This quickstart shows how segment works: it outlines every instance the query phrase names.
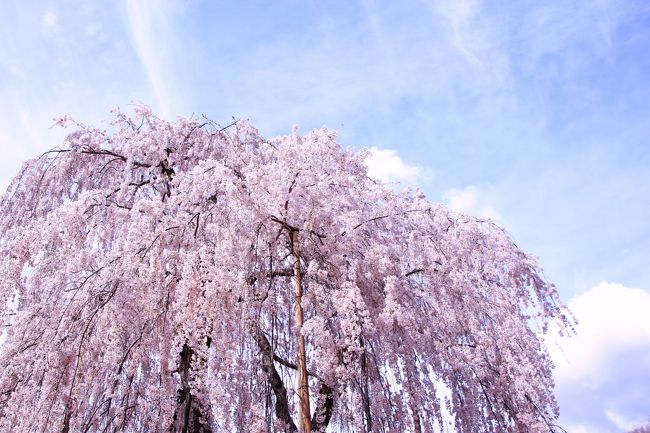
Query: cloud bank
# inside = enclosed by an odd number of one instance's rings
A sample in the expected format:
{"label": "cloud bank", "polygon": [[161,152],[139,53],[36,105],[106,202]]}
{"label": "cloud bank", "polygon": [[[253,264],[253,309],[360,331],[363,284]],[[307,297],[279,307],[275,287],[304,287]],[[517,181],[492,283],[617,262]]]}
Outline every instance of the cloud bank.
{"label": "cloud bank", "polygon": [[626,287],[617,283],[601,282],[590,290],[571,299],[568,305],[578,320],[577,335],[548,342],[549,350],[556,365],[555,375],[558,399],[561,407],[561,424],[569,433],[615,433],[628,431],[646,422],[650,416],[650,294],[642,289]]}

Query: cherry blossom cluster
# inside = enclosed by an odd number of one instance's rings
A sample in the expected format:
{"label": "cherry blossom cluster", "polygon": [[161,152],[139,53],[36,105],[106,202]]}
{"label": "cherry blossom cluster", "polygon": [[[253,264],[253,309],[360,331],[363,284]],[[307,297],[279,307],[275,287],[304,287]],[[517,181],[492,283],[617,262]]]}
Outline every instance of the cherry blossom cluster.
{"label": "cherry blossom cluster", "polygon": [[[117,110],[106,129],[84,126],[64,116],[57,123],[74,128],[62,146],[25,163],[0,201],[0,312],[7,338],[0,350],[0,432],[152,432],[185,431],[272,432],[301,430],[297,415],[297,335],[305,338],[312,431],[353,432],[441,432],[449,426],[459,432],[555,432],[558,408],[553,395],[552,364],[540,337],[551,321],[569,331],[570,321],[553,285],[546,281],[534,259],[520,250],[500,227],[427,201],[420,191],[394,192],[366,174],[365,153],[341,148],[333,131],[319,130],[266,139],[246,120],[222,126],[203,118],[180,118],[172,123],[157,118],[148,107],[138,107],[132,116]],[[295,321],[295,281],[301,285],[304,322]]]}

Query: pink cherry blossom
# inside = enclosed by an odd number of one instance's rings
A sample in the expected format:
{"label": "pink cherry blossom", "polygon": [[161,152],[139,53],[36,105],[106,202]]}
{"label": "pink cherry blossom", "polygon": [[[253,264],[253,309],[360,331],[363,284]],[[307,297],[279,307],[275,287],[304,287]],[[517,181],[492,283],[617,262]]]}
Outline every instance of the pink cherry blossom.
{"label": "pink cherry blossom", "polygon": [[395,193],[367,176],[364,160],[368,153],[342,149],[332,131],[315,129],[302,137],[296,127],[289,135],[265,140],[249,122],[238,121],[223,127],[205,119],[180,118],[172,124],[156,117],[148,107],[139,107],[132,118],[115,109],[108,131],[73,123],[65,116],[56,122],[77,127],[62,146],[26,163],[11,184],[0,203],[0,309],[7,336],[0,350],[0,432],[359,432],[445,432],[449,422],[457,432],[555,432],[558,408],[553,395],[552,364],[540,337],[551,321],[570,331],[571,323],[553,285],[545,281],[535,260],[520,250],[500,227],[428,202],[420,191]]}

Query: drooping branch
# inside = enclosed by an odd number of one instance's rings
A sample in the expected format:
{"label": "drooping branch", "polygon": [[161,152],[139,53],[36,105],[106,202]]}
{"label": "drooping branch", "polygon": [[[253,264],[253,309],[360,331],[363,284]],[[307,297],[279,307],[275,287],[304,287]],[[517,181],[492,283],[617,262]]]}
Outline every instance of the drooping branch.
{"label": "drooping branch", "polygon": [[274,357],[271,344],[261,330],[258,328],[255,333],[254,338],[261,352],[261,366],[266,375],[276,397],[275,410],[276,417],[286,425],[290,433],[297,433],[297,428],[290,413],[288,400],[287,391],[281,378],[274,366],[273,361]]}
{"label": "drooping branch", "polygon": [[[273,356],[273,360],[286,367],[294,370],[298,370],[298,366],[296,364],[289,361],[285,359],[274,353]],[[308,376],[310,376],[314,378],[320,378],[318,375],[313,372],[308,370],[307,372]]]}
{"label": "drooping branch", "polygon": [[298,370],[298,366],[296,364],[282,358],[276,354],[273,354],[273,360],[286,367],[290,368],[294,370]]}
{"label": "drooping branch", "polygon": [[[292,268],[287,268],[289,269],[284,269],[274,270],[265,274],[264,277],[269,278],[267,279],[272,279],[276,277],[294,277],[294,272]],[[258,279],[258,275],[252,274],[245,278],[249,285],[253,285]]]}
{"label": "drooping branch", "polygon": [[408,272],[405,274],[403,275],[406,277],[410,276],[414,274],[420,273],[425,271],[426,270],[422,268],[419,268],[412,270]]}

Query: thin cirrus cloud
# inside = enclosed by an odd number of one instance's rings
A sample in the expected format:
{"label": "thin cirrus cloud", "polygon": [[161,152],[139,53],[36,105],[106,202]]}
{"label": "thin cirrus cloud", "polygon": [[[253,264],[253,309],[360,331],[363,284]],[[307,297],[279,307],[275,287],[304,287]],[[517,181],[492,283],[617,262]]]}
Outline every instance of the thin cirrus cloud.
{"label": "thin cirrus cloud", "polygon": [[[7,119],[12,119],[13,123],[0,120],[0,149],[2,149],[2,157],[0,161],[0,195],[4,192],[19,169],[22,162],[34,157],[62,142],[66,132],[60,129],[36,128],[32,125],[42,122],[48,122],[47,114],[37,110],[29,110],[18,104],[12,108],[12,112],[7,114]],[[6,109],[0,108],[0,116]]]}
{"label": "thin cirrus cloud", "polygon": [[137,0],[126,0],[126,6],[130,31],[134,49],[138,56],[154,97],[158,109],[166,116],[171,114],[174,103],[173,98],[170,93],[166,73],[167,69],[160,54],[167,48],[160,46],[161,40],[155,37],[154,27],[161,32],[168,31],[168,27],[165,22],[165,14],[160,12],[160,8],[154,8],[144,2]]}
{"label": "thin cirrus cloud", "polygon": [[480,35],[472,21],[477,9],[478,3],[473,0],[461,0],[452,2],[435,2],[433,6],[433,11],[438,13],[449,23],[450,31],[450,39],[453,46],[468,60],[477,66],[483,67],[484,63],[478,56],[474,50],[479,48],[482,40],[485,44],[484,33]]}
{"label": "thin cirrus cloud", "polygon": [[187,103],[179,90],[185,78],[181,66],[184,62],[182,38],[177,25],[174,21],[179,12],[170,2],[157,1],[126,0],[125,4],[128,20],[128,27],[130,34],[133,48],[137,55],[151,92],[153,96],[155,108],[166,118],[170,118],[186,109]]}

